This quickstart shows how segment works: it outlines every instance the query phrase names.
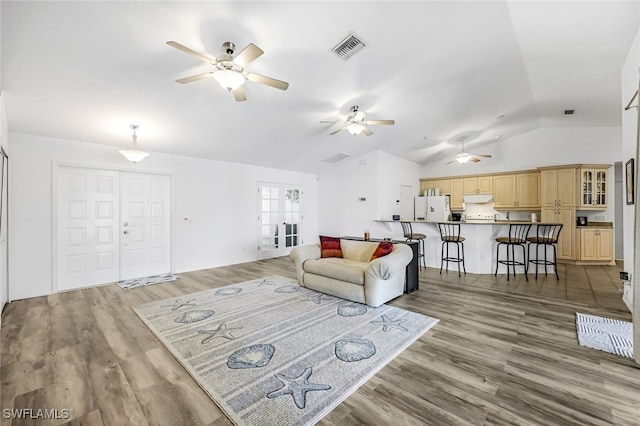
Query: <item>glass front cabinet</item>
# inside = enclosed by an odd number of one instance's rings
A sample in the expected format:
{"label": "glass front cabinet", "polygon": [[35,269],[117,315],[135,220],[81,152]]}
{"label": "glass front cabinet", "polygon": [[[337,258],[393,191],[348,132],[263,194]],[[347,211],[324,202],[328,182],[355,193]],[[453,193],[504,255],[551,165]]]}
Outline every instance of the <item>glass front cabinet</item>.
{"label": "glass front cabinet", "polygon": [[608,177],[608,168],[579,168],[580,179],[579,208],[588,209],[606,209],[607,205]]}

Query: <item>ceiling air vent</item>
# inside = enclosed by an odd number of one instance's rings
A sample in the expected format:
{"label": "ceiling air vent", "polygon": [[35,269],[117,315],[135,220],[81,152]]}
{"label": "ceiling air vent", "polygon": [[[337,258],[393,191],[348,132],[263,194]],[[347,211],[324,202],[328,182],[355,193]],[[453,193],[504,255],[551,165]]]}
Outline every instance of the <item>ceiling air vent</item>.
{"label": "ceiling air vent", "polygon": [[576,110],[570,109],[565,109],[564,111],[564,115],[574,115],[575,111]]}
{"label": "ceiling air vent", "polygon": [[342,152],[337,154],[336,154],[327,158],[323,159],[322,162],[331,163],[336,163],[346,158],[350,157],[350,154],[347,154]]}
{"label": "ceiling air vent", "polygon": [[356,36],[352,33],[350,33],[332,49],[332,52],[340,58],[344,60],[348,59],[365,46],[365,44]]}

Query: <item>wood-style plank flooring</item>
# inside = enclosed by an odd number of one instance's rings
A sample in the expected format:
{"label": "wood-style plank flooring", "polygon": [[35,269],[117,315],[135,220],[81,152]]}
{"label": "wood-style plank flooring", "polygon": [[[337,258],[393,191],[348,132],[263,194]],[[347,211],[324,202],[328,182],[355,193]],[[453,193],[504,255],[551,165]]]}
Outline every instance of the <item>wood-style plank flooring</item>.
{"label": "wood-style plank flooring", "polygon": [[[505,275],[466,275],[459,279],[455,271],[440,275],[437,269],[422,270],[419,290],[391,301],[392,305],[438,318],[440,322],[332,411],[319,424],[328,425],[640,425],[640,368],[633,360],[578,346],[575,328],[575,311],[630,321],[631,316],[621,300],[617,266],[560,266],[561,282],[551,276],[526,282],[520,275],[507,283]],[[180,274],[180,280],[125,292],[115,284],[13,302],[2,312],[0,408],[69,409],[70,418],[53,421],[6,419],[2,410],[0,424],[145,425],[227,425],[231,423],[131,310],[130,306],[271,275],[295,276],[294,265],[287,257]]]}

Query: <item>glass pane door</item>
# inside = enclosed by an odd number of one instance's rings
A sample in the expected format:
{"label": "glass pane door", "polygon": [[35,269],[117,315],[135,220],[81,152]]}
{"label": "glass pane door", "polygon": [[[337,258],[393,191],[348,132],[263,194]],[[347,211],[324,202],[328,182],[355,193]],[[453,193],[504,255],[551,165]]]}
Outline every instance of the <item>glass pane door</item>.
{"label": "glass pane door", "polygon": [[265,183],[260,183],[258,187],[259,210],[259,258],[263,259],[287,255],[291,248],[301,244],[300,233],[302,215],[301,210],[301,197],[302,193],[301,188],[289,185]]}
{"label": "glass pane door", "polygon": [[582,173],[582,182],[583,190],[582,194],[583,196],[582,205],[591,205],[593,200],[593,170],[584,170]]}
{"label": "glass pane door", "polygon": [[291,187],[285,187],[284,191],[285,195],[285,216],[284,223],[285,247],[288,248],[293,247],[298,245],[299,235],[300,213],[300,194],[301,192],[299,188]]}
{"label": "glass pane door", "polygon": [[596,182],[595,203],[598,205],[606,205],[606,178],[607,172],[602,170],[598,170],[595,174],[596,174]]}

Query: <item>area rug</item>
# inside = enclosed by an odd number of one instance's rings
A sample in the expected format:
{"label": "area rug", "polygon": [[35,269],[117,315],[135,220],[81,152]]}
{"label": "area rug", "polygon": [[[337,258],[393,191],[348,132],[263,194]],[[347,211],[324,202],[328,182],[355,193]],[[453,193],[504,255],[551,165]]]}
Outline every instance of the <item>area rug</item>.
{"label": "area rug", "polygon": [[117,284],[121,287],[126,290],[147,286],[161,283],[170,282],[178,279],[179,277],[173,274],[163,274],[139,278],[120,281]]}
{"label": "area rug", "polygon": [[584,314],[576,313],[576,326],[579,344],[583,346],[611,353],[633,359],[632,323],[630,322],[606,318]]}
{"label": "area rug", "polygon": [[374,308],[303,288],[296,281],[283,277],[274,276],[136,306],[134,311],[224,412],[235,425],[313,425],[413,342],[437,323],[437,319],[386,305]]}

